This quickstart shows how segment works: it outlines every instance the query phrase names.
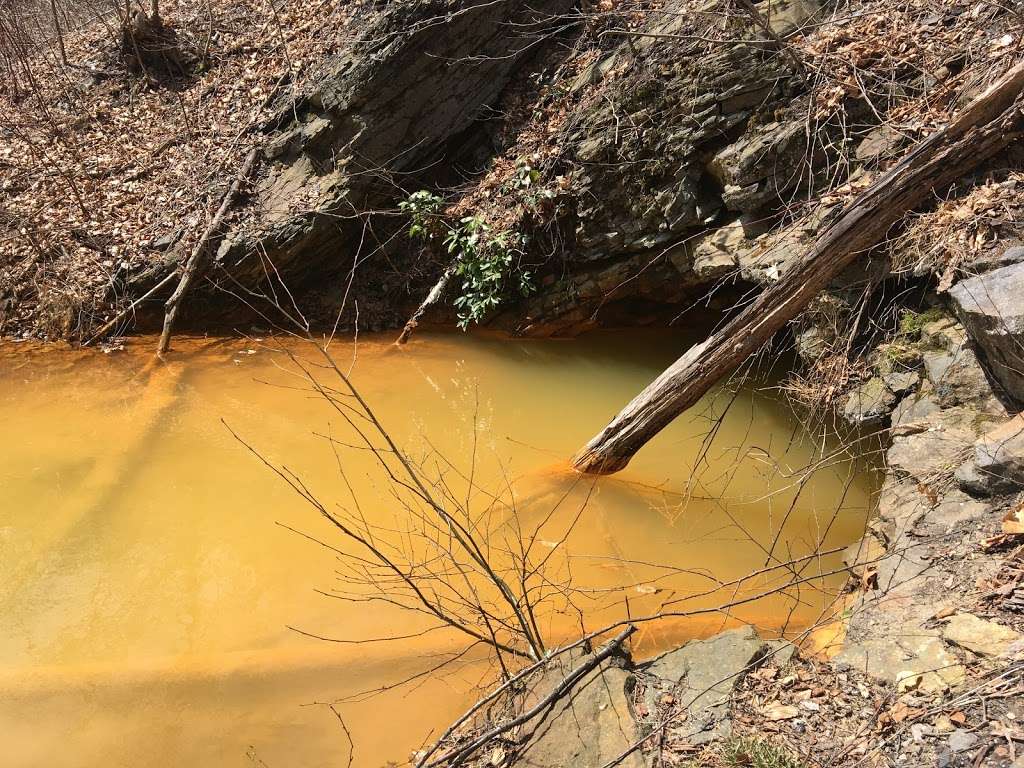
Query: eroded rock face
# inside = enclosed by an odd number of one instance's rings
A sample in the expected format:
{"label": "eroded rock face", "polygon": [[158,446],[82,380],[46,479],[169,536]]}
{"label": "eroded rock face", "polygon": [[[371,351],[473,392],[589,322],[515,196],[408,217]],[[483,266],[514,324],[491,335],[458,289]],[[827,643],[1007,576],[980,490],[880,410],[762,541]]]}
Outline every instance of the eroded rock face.
{"label": "eroded rock face", "polygon": [[556,17],[571,8],[567,0],[501,0],[488,4],[434,0],[423,3],[393,5],[367,32],[364,41],[338,57],[306,93],[282,111],[265,152],[268,165],[260,179],[248,222],[227,241],[217,257],[239,281],[261,281],[270,262],[283,277],[316,275],[322,268],[350,263],[359,251],[364,258],[379,244],[367,240],[361,215],[383,204],[392,205],[399,193],[390,174],[416,172],[449,140],[469,127],[497,98],[524,57],[531,51],[537,32],[556,25]]}
{"label": "eroded rock face", "polygon": [[1019,299],[1024,293],[1024,263],[1015,263],[957,283],[949,292],[956,311],[971,337],[978,346],[992,374],[1009,396],[1018,402],[1024,402],[1024,306]]}

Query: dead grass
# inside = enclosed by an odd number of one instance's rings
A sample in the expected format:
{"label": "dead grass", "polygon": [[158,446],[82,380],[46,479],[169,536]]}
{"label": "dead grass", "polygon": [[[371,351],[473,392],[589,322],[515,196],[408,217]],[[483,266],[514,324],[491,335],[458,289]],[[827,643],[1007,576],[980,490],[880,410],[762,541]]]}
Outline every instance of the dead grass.
{"label": "dead grass", "polygon": [[[721,768],[807,768],[807,764],[794,757],[784,748],[769,739],[739,736],[726,740],[709,757],[713,760],[718,760]],[[703,761],[703,765],[710,764]]]}
{"label": "dead grass", "polygon": [[948,289],[959,275],[970,274],[972,263],[994,249],[1003,241],[1019,235],[1018,227],[1024,213],[1024,173],[1013,171],[984,178],[974,184],[968,184],[963,191],[940,203],[934,210],[911,216],[908,228],[889,246],[893,259],[893,271],[898,274],[935,275],[939,278],[939,291]]}

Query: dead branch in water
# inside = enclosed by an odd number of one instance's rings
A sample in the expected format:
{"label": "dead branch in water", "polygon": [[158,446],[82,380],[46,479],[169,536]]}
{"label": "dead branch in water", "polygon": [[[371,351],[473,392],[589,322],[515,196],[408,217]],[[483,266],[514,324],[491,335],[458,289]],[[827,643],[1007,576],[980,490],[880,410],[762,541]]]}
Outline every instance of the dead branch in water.
{"label": "dead branch in water", "polygon": [[88,340],[84,342],[83,346],[87,346],[99,339],[104,337],[122,321],[130,315],[144,302],[162,289],[170,283],[177,274],[172,271],[141,296],[136,299],[127,307],[116,314],[113,318],[98,329]]}
{"label": "dead branch in water", "polygon": [[457,265],[453,264],[448,267],[420,305],[406,323],[395,343],[399,345],[404,345],[412,334],[425,312],[442,297],[451,278],[455,273]]}
{"label": "dead branch in water", "polygon": [[254,171],[260,150],[254,147],[247,156],[215,215],[199,240],[185,265],[179,284],[165,305],[165,318],[157,352],[160,356],[168,351],[172,330],[180,304],[197,274],[205,267],[208,254],[214,242],[220,239],[223,220],[240,192],[242,185]]}
{"label": "dead branch in water", "polygon": [[974,101],[950,125],[932,135],[858,196],[835,221],[826,227],[797,262],[787,268],[783,276],[718,333],[690,349],[632,401],[573,458],[573,467],[582,472],[607,475],[625,468],[635,452],[705,394],[718,381],[770,341],[773,336],[801,312],[820,291],[853,260],[878,244],[904,215],[927,199],[935,189],[946,187],[1019,138],[1024,132],[1021,93],[1024,88],[1024,65],[1017,65]]}
{"label": "dead branch in water", "polygon": [[[544,712],[555,702],[567,695],[578,682],[610,656],[619,650],[623,644],[636,630],[636,626],[630,624],[617,635],[606,643],[595,653],[589,656],[575,668],[549,693],[528,710],[507,721],[496,725],[478,736],[468,744],[459,746],[427,764],[427,768],[443,765],[456,766],[461,765],[479,749],[498,736],[511,730],[531,720]],[[417,768],[423,765],[422,759],[417,764]]]}

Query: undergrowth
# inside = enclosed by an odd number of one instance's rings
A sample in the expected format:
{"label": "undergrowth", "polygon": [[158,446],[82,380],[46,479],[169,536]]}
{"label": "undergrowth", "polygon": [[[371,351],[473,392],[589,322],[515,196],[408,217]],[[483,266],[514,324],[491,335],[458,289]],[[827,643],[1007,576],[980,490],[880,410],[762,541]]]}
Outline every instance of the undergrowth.
{"label": "undergrowth", "polygon": [[453,301],[458,317],[458,326],[464,330],[472,323],[479,322],[500,306],[507,295],[513,291],[525,296],[533,292],[532,274],[520,266],[527,240],[522,234],[507,230],[495,233],[480,215],[462,217],[452,225],[441,214],[443,199],[426,190],[420,190],[399,203],[400,210],[410,215],[409,237],[431,243],[442,240],[447,253],[454,259],[455,274],[461,279],[460,291]]}
{"label": "undergrowth", "polygon": [[918,313],[909,309],[904,311],[899,320],[898,335],[907,338],[919,338],[922,330],[926,325],[943,319],[945,313],[939,308],[933,307]]}
{"label": "undergrowth", "polygon": [[706,749],[697,759],[682,764],[686,768],[808,768],[807,764],[795,757],[784,748],[765,738],[745,736],[734,736]]}

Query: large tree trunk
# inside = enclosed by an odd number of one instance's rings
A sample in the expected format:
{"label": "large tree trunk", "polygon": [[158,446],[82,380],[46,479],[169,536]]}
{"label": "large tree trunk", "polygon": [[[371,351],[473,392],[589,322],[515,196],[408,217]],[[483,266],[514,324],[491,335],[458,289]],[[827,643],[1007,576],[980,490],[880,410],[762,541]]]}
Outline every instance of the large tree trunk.
{"label": "large tree trunk", "polygon": [[784,325],[795,317],[846,266],[885,237],[893,225],[909,211],[1022,136],[1024,125],[1021,93],[1024,88],[1024,65],[1017,65],[969,105],[950,125],[929,137],[855,199],[835,222],[826,227],[799,260],[788,268],[780,279],[718,333],[689,350],[644,390],[574,457],[573,465],[579,471],[606,475],[623,469],[638,450],[683,411],[695,404],[714,384],[766,344]]}

